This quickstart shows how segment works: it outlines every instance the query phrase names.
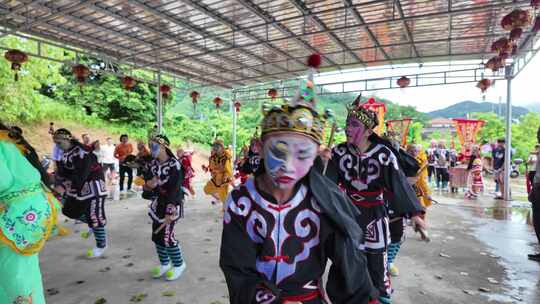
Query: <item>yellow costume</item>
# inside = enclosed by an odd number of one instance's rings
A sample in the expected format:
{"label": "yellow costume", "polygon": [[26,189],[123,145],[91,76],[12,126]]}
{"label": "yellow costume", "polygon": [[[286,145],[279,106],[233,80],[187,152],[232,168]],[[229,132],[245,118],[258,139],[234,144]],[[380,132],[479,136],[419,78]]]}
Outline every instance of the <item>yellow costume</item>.
{"label": "yellow costume", "polygon": [[222,142],[217,141],[215,144],[221,145],[221,151],[218,153],[214,153],[210,156],[208,169],[211,174],[211,178],[204,188],[205,194],[215,196],[223,203],[225,202],[229,191],[229,184],[233,179],[232,155],[230,151],[224,149]]}
{"label": "yellow costume", "polygon": [[427,182],[428,173],[427,168],[428,159],[422,148],[416,157],[417,160],[420,165],[421,169],[418,173],[418,180],[415,185],[416,191],[419,198],[420,202],[425,209],[433,204],[430,199],[431,192]]}

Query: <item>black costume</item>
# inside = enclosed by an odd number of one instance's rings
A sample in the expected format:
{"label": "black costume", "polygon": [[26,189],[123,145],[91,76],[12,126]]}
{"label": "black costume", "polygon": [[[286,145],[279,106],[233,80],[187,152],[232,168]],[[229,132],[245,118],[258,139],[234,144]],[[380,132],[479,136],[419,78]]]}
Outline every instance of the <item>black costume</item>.
{"label": "black costume", "polygon": [[247,183],[232,191],[225,211],[220,263],[228,284],[231,304],[263,303],[281,303],[286,300],[291,301],[299,301],[305,304],[323,303],[322,279],[328,258],[333,262],[330,272],[326,291],[333,303],[368,303],[369,297],[376,298],[376,293],[371,284],[366,268],[366,259],[363,253],[357,249],[361,240],[362,233],[354,218],[360,216],[335,185],[312,169],[309,176],[297,184],[294,195],[288,203],[280,205],[275,202],[271,196],[258,189],[254,178],[250,178]]}
{"label": "black costume", "polygon": [[387,207],[395,215],[412,215],[423,211],[414,191],[407,181],[400,163],[404,161],[394,153],[391,147],[375,136],[370,137],[372,143],[365,153],[361,154],[354,145],[343,143],[333,148],[332,155],[332,162],[339,172],[338,183],[344,190],[354,205],[358,207],[361,214],[358,219],[360,226],[364,232],[364,243],[362,247],[366,252],[371,277],[380,294],[380,302],[389,303],[391,291],[390,281],[387,270],[387,248],[389,241],[389,221]]}
{"label": "black costume", "polygon": [[63,214],[70,218],[86,222],[93,231],[96,238],[96,243],[98,248],[104,248],[106,244],[105,232],[106,218],[104,204],[107,193],[103,171],[94,153],[85,149],[82,144],[76,141],[72,141],[72,146],[69,150],[64,152],[61,159],[58,163],[58,169],[56,173],[63,182],[66,189],[64,205],[62,209]]}

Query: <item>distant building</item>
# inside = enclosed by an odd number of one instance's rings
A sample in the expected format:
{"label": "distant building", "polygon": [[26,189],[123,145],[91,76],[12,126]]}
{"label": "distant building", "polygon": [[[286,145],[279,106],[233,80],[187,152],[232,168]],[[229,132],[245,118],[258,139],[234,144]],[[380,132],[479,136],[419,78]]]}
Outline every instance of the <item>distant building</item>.
{"label": "distant building", "polygon": [[456,131],[452,119],[445,118],[439,117],[440,118],[435,118],[429,121],[427,125],[422,129],[422,134],[424,138],[429,138],[432,134],[436,132],[440,134],[444,137],[445,134],[455,135]]}

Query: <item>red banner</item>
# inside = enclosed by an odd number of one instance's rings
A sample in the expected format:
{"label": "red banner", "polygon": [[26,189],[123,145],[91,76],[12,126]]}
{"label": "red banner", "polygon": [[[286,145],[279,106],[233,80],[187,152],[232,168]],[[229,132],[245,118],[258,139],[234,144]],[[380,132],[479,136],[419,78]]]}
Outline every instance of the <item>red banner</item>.
{"label": "red banner", "polygon": [[464,155],[468,151],[470,151],[472,146],[476,143],[477,136],[482,127],[486,122],[482,120],[466,119],[453,119],[459,141],[461,145],[461,151]]}

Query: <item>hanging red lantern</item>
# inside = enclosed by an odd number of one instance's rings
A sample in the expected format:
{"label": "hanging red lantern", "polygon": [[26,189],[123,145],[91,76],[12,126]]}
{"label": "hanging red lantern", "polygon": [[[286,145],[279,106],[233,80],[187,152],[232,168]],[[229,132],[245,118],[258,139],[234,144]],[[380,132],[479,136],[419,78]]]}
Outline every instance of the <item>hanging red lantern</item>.
{"label": "hanging red lantern", "polygon": [[523,33],[523,29],[521,28],[515,28],[510,32],[510,36],[509,36],[511,41],[516,41],[520,39]]}
{"label": "hanging red lantern", "polygon": [[404,76],[403,76],[397,80],[397,85],[401,88],[405,88],[409,86],[411,81],[408,77]]}
{"label": "hanging red lantern", "polygon": [[273,101],[278,95],[278,93],[276,89],[274,88],[270,88],[272,89],[269,89],[267,95],[268,93],[269,98],[270,96]]}
{"label": "hanging red lantern", "polygon": [[90,72],[89,68],[85,65],[81,64],[76,65],[72,67],[72,72],[74,75],[79,85],[81,93],[82,93],[82,88],[85,82],[87,77],[89,76]]}
{"label": "hanging red lantern", "polygon": [[477,88],[481,89],[482,94],[483,93],[490,87],[492,83],[491,80],[487,79],[483,79],[479,81],[476,86]]}
{"label": "hanging red lantern", "polygon": [[510,40],[506,38],[501,38],[492,43],[491,47],[491,51],[494,52],[498,52],[499,54],[506,53],[510,53],[512,49],[512,44]]}
{"label": "hanging red lantern", "polygon": [[540,6],[540,0],[531,0],[531,1],[530,5],[535,8],[539,8]]}
{"label": "hanging red lantern", "polygon": [[530,23],[531,19],[531,17],[528,11],[519,9],[516,9],[505,16],[502,18],[501,23],[502,28],[509,31],[516,28],[521,28],[525,27]]}
{"label": "hanging red lantern", "polygon": [[14,72],[15,70],[14,80],[18,82],[18,72],[20,71],[22,64],[28,61],[28,55],[20,50],[13,49],[8,51],[7,51],[4,56],[10,63],[11,61],[11,68]]}
{"label": "hanging red lantern", "polygon": [[535,18],[534,24],[531,30],[532,32],[536,32],[540,31],[540,15]]}
{"label": "hanging red lantern", "polygon": [[234,106],[237,114],[238,113],[239,113],[241,108],[241,104],[240,101],[236,101],[234,104]]}
{"label": "hanging red lantern", "polygon": [[192,97],[192,102],[194,106],[197,104],[199,96],[200,96],[199,92],[195,91],[192,91],[190,94],[191,99]]}
{"label": "hanging red lantern", "polygon": [[215,97],[213,101],[216,107],[216,109],[219,109],[220,108],[223,101],[222,100],[220,97]]}
{"label": "hanging red lantern", "polygon": [[487,69],[491,69],[494,73],[495,72],[501,69],[505,64],[505,59],[499,56],[495,56],[489,60],[488,61],[485,65],[485,66]]}
{"label": "hanging red lantern", "polygon": [[168,99],[170,97],[171,91],[171,87],[168,85],[164,84],[162,85],[161,85],[159,89],[163,97]]}
{"label": "hanging red lantern", "polygon": [[122,81],[122,84],[125,90],[131,91],[136,85],[137,83],[135,79],[129,76],[124,76],[121,81]]}

